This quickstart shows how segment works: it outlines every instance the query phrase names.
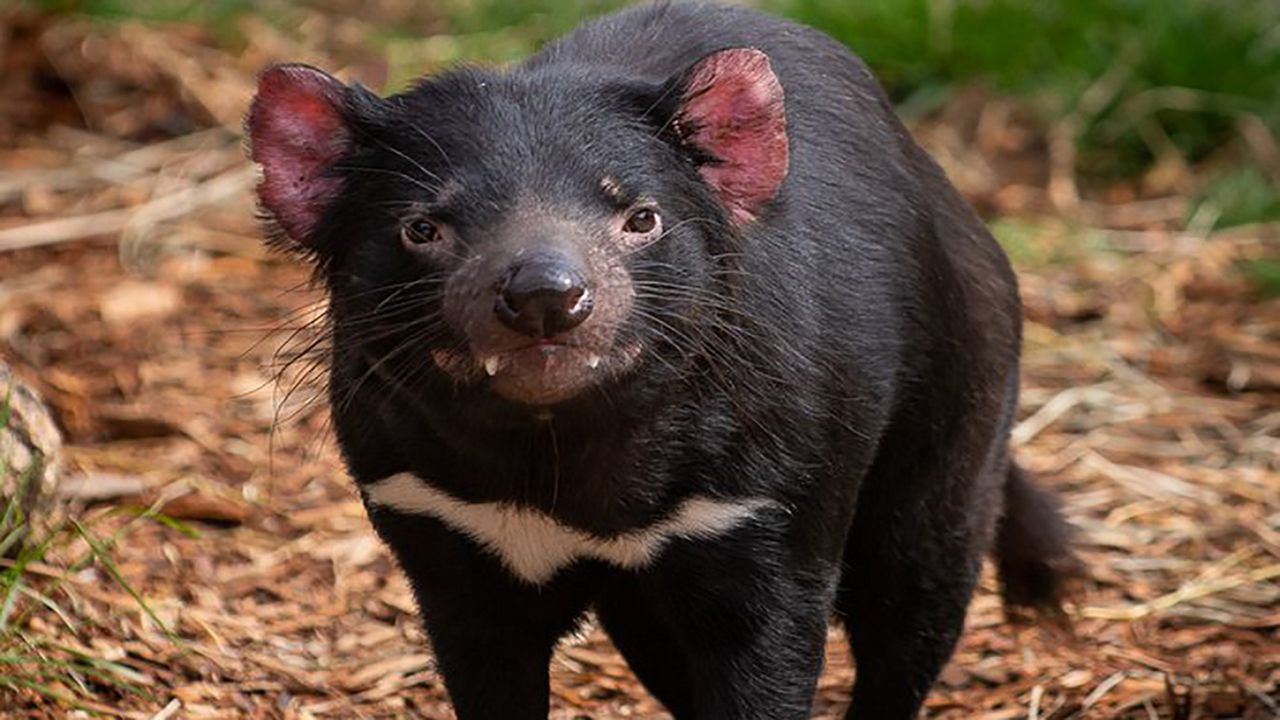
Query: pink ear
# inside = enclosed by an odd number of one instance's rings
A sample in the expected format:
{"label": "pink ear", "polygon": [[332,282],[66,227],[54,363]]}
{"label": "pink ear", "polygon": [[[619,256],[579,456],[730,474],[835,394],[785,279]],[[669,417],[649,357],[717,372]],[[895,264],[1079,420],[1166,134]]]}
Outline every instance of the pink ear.
{"label": "pink ear", "polygon": [[342,114],[343,96],[347,88],[333,77],[319,70],[304,65],[278,65],[265,70],[259,78],[257,91],[246,121],[252,158],[262,166],[263,176],[258,188],[259,201],[294,242],[306,245],[322,212],[341,190],[341,179],[327,175],[333,164],[343,156],[350,146],[351,134]]}
{"label": "pink ear", "polygon": [[783,90],[764,52],[751,48],[736,48],[717,52],[699,61],[687,74],[680,106],[675,121],[685,141],[717,159],[702,166],[701,175],[718,193],[733,223],[739,226],[753,221],[764,204],[774,197],[788,170],[788,153]]}

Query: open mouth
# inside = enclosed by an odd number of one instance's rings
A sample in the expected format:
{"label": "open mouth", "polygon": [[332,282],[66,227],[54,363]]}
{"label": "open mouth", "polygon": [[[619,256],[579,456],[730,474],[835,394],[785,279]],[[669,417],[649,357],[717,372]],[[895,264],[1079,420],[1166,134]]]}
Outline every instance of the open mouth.
{"label": "open mouth", "polygon": [[566,366],[584,366],[589,370],[597,370],[601,365],[604,357],[598,352],[572,345],[547,341],[539,341],[502,353],[495,353],[479,357],[477,361],[488,376],[493,377],[505,372],[532,372],[551,373],[562,369]]}
{"label": "open mouth", "polygon": [[533,404],[547,404],[566,399],[606,377],[623,372],[634,363],[642,348],[638,342],[605,350],[551,341],[539,341],[500,351],[475,351],[471,353],[433,350],[432,357],[437,366],[460,382],[474,382],[486,380],[494,392],[511,400]]}

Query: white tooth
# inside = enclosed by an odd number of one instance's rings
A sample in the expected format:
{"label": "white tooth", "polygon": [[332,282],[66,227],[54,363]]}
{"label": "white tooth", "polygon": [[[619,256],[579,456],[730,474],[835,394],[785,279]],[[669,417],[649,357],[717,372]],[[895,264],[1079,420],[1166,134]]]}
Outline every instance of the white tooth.
{"label": "white tooth", "polygon": [[498,356],[491,356],[484,359],[483,363],[486,371],[489,376],[495,376],[499,368],[500,361]]}
{"label": "white tooth", "polygon": [[601,362],[601,356],[593,354],[589,356],[587,362],[588,366],[593,369],[597,368]]}

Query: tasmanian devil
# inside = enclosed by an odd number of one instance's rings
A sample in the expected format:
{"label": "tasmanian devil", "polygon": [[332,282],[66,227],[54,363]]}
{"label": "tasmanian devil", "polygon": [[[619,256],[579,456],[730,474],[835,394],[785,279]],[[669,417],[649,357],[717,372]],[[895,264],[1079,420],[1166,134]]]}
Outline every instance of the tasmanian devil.
{"label": "tasmanian devil", "polygon": [[252,154],[264,173],[257,193],[279,244],[309,257],[330,297],[330,402],[340,446],[374,524],[411,582],[448,691],[460,718],[544,718],[548,711],[548,664],[554,645],[592,610],[643,683],[677,718],[802,718],[809,714],[831,617],[846,625],[858,666],[850,717],[865,720],[912,719],[956,642],[984,555],[993,545],[1008,602],[1054,603],[1066,529],[1053,503],[1009,459],[1009,433],[1017,398],[1021,314],[1014,276],[1004,254],[935,164],[909,137],[868,69],[837,42],[811,29],[741,8],[659,3],[590,22],[514,68],[450,70],[385,99],[307,66],[282,64],[264,71],[247,122]]}

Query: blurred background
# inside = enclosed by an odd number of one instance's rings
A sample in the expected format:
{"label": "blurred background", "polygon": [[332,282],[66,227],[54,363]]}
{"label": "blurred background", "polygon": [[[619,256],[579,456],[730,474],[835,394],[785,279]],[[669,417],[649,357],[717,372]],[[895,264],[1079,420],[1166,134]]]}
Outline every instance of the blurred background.
{"label": "blurred background", "polygon": [[[575,0],[41,0],[0,3],[0,717],[452,717],[404,583],[372,534],[329,438],[319,348],[324,305],[301,266],[262,250],[250,197],[256,170],[245,161],[240,128],[258,70],[273,60],[307,61],[386,93],[456,62],[511,63],[581,21],[624,3]],[[1280,718],[1280,43],[1280,3],[1273,0],[759,0],[753,5],[826,30],[864,57],[880,77],[910,128],[989,223],[1019,269],[1027,318],[1023,410],[1014,438],[1020,460],[1062,494],[1088,569],[1068,611],[1073,629],[1006,622],[988,577],[973,607],[965,640],[928,703],[928,718],[1164,718]],[[590,625],[560,648],[552,670],[555,718],[664,717],[599,632]],[[820,717],[840,717],[854,673],[842,644],[832,641],[816,707]]]}

